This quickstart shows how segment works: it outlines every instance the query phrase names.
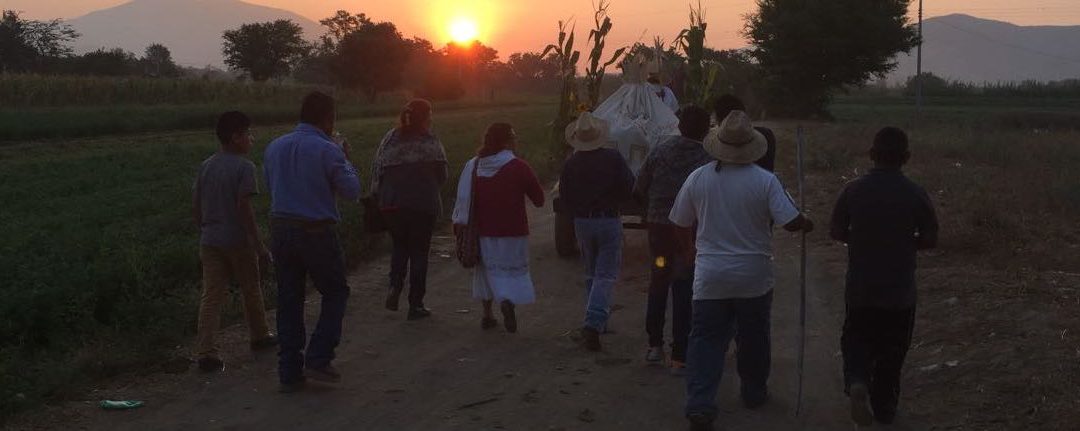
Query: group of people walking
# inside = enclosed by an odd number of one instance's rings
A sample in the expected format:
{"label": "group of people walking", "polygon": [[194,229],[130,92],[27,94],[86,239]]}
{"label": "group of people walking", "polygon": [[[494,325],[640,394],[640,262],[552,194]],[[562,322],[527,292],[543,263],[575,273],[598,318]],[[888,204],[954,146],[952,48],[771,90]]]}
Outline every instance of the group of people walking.
{"label": "group of people walking", "polygon": [[[557,190],[564,209],[571,212],[583,262],[585,303],[579,338],[588,351],[602,350],[622,261],[623,227],[621,217],[628,202],[644,204],[651,263],[644,360],[652,365],[668,364],[673,375],[685,376],[687,397],[685,413],[692,429],[710,430],[717,417],[716,397],[729,344],[734,340],[742,400],[747,408],[756,409],[769,401],[768,381],[771,365],[771,307],[774,287],[772,233],[775,225],[792,232],[812,232],[815,224],[798,209],[773,172],[777,141],[770,130],[754,126],[738,98],[724,95],[710,111],[693,105],[679,109],[679,133],[652,149],[636,176],[618,151],[610,148],[608,122],[585,112],[567,127],[566,140],[575,150],[564,164]],[[259,237],[249,198],[258,191],[254,164],[243,157],[251,150],[250,119],[238,112],[223,113],[216,128],[222,149],[203,163],[194,187],[195,218],[200,227],[204,279],[196,351],[200,369],[213,372],[224,366],[213,343],[226,283],[235,279],[244,295],[253,350],[279,345],[279,379],[283,393],[301,390],[308,379],[334,383],[342,377],[333,364],[348,295],[344,258],[335,225],[341,220],[335,201],[361,198],[360,176],[351,161],[349,145],[335,133],[334,99],[316,91],[305,98],[297,129],[269,143],[263,158],[264,181],[271,194],[269,247]],[[830,225],[831,237],[848,245],[847,312],[842,341],[845,387],[852,403],[852,417],[858,424],[892,423],[898,401],[900,368],[910,343],[914,319],[916,250],[936,246],[937,224],[928,195],[900,173],[909,156],[907,137],[900,129],[885,128],[875,137],[870,154],[877,168],[848,186],[837,203]],[[514,153],[518,140],[512,124],[490,124],[476,154],[461,170],[452,215],[456,235],[475,235],[479,256],[473,267],[472,296],[483,305],[482,330],[503,326],[510,333],[518,331],[517,307],[537,300],[529,264],[527,204],[543,207],[546,194],[531,167]],[[432,314],[424,305],[430,245],[442,207],[440,191],[449,178],[445,150],[432,131],[432,105],[416,99],[403,108],[397,125],[382,138],[372,164],[369,198],[394,241],[385,308],[397,311],[408,279],[408,320],[424,319]],[[258,282],[260,255],[265,265],[272,262],[278,291],[277,335],[267,329]],[[320,314],[309,340],[305,332],[303,304],[308,277],[322,296]],[[670,355],[665,346],[668,303],[671,310]]]}

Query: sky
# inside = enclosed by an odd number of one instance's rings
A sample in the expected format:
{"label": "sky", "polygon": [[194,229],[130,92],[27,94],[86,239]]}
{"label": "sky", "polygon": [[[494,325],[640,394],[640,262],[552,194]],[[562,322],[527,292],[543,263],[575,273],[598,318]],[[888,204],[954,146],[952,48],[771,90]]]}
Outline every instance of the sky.
{"label": "sky", "polygon": [[[433,41],[437,47],[449,41],[449,23],[462,17],[476,21],[481,42],[498,49],[502,58],[513,52],[538,51],[555,39],[559,20],[576,20],[581,47],[593,25],[593,0],[244,0],[250,3],[286,9],[315,20],[328,16],[338,9],[365,13],[377,21],[392,21],[407,36],[418,36]],[[1024,25],[1080,25],[1080,0],[1069,0],[925,0],[925,17],[962,13]],[[689,4],[698,0],[611,0],[610,12],[614,25],[608,46],[620,46],[638,42],[650,44],[656,35],[669,42],[689,23]],[[708,25],[707,45],[717,48],[737,48],[747,45],[740,35],[745,15],[753,11],[756,0],[702,0]],[[0,0],[0,9],[15,9],[32,19],[73,18],[97,10],[121,4],[128,0]],[[190,0],[194,3],[214,0]]]}

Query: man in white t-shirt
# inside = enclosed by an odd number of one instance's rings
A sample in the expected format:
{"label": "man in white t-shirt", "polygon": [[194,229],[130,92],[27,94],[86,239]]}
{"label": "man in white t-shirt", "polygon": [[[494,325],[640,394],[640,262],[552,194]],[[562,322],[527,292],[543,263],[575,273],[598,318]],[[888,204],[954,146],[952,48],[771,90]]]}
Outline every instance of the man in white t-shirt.
{"label": "man in white t-shirt", "polygon": [[801,214],[775,175],[754,164],[767,150],[766,138],[756,130],[745,111],[734,111],[705,140],[704,147],[717,161],[699,168],[687,178],[670,213],[671,221],[684,229],[683,237],[688,246],[696,232],[696,248],[692,327],[688,353],[686,414],[693,429],[710,430],[717,416],[716,395],[724,365],[724,355],[732,339],[736,341],[742,400],[747,407],[752,409],[762,406],[768,399],[767,381],[770,365],[770,315],[774,280],[772,260],[772,227],[774,222],[789,231],[812,231],[813,223]]}

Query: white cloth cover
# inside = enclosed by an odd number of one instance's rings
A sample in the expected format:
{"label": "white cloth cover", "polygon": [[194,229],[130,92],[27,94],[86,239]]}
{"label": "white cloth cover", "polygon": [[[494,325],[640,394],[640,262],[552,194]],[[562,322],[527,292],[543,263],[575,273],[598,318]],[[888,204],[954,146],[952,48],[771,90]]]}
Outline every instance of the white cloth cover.
{"label": "white cloth cover", "polygon": [[529,269],[528,241],[526,237],[480,237],[481,262],[473,271],[473,298],[479,300],[490,300],[498,303],[507,300],[514,304],[529,304],[535,302],[535,291]]}
{"label": "white cloth cover", "polygon": [[617,149],[627,161],[632,171],[637,174],[646,157],[653,148],[671,136],[680,134],[678,129],[679,121],[674,112],[656,94],[645,80],[647,62],[630,60],[624,67],[623,85],[593,110],[593,115],[609,122],[611,126],[610,140],[613,148]]}
{"label": "white cloth cover", "polygon": [[[472,173],[478,159],[474,157],[466,163],[459,178],[455,203],[452,219],[454,224],[464,225],[468,223],[471,209]],[[493,177],[504,166],[516,157],[511,150],[503,150],[497,154],[479,159],[479,165],[476,176],[488,178]]]}

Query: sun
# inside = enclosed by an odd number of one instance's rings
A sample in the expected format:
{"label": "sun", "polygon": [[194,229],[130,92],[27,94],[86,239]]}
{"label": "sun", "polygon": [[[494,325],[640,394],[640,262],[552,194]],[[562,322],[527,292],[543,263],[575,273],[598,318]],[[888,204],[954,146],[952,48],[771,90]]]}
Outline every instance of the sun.
{"label": "sun", "polygon": [[475,20],[467,17],[460,17],[453,20],[449,25],[449,35],[454,42],[462,44],[470,42],[476,39],[479,33],[478,27]]}

